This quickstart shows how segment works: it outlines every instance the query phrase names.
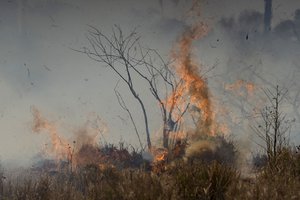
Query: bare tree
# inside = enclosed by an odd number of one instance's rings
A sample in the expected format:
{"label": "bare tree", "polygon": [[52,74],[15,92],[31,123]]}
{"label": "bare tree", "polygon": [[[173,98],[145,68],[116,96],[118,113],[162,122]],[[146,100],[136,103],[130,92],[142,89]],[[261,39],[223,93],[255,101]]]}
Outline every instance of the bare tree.
{"label": "bare tree", "polygon": [[264,145],[259,145],[266,151],[269,163],[275,163],[276,159],[285,147],[287,147],[289,142],[288,139],[287,134],[290,129],[292,121],[286,119],[286,115],[281,109],[282,103],[286,96],[288,91],[285,89],[279,89],[279,86],[276,86],[273,92],[269,89],[263,90],[270,104],[261,110],[260,114],[261,116],[262,122],[257,125],[252,127],[257,136],[261,139]]}
{"label": "bare tree", "polygon": [[[165,62],[161,55],[156,50],[143,47],[140,42],[140,38],[135,30],[126,35],[123,34],[123,32],[119,26],[114,27],[110,36],[105,34],[95,27],[91,26],[86,36],[90,44],[80,50],[75,50],[87,55],[92,59],[98,62],[106,64],[120,79],[127,87],[132,95],[136,100],[143,114],[148,149],[151,149],[151,144],[148,113],[143,98],[139,95],[137,87],[137,79],[142,80],[151,94],[158,103],[161,112],[163,125],[163,146],[167,149],[169,146],[169,138],[170,132],[178,130],[178,125],[182,117],[187,110],[189,103],[186,103],[184,108],[180,105],[184,97],[178,95],[178,91],[183,81],[176,77],[168,62]],[[115,89],[116,95],[121,106],[129,115],[133,123],[133,118],[120,93]],[[139,134],[134,123],[135,130],[139,139]]]}

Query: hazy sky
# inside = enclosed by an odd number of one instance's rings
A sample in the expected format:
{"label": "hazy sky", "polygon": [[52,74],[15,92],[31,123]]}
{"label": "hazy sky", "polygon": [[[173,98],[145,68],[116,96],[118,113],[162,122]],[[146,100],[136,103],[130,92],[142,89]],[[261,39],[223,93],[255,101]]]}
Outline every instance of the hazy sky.
{"label": "hazy sky", "polygon": [[[108,132],[106,136],[109,141],[116,142],[122,138],[129,143],[134,143],[136,139],[127,116],[118,105],[113,90],[118,79],[109,69],[100,64],[90,60],[87,56],[74,52],[70,48],[79,48],[88,44],[85,35],[89,25],[95,26],[109,34],[114,24],[120,25],[125,33],[137,27],[144,44],[159,51],[166,59],[181,32],[189,25],[187,13],[191,5],[191,0],[34,0],[0,0],[0,110],[0,158],[4,160],[9,159],[17,159],[26,160],[31,158],[33,154],[37,153],[46,141],[46,137],[31,132],[32,115],[30,111],[31,106],[37,107],[46,118],[57,123],[66,137],[71,137],[73,130],[83,125],[92,113],[99,115],[108,128]],[[285,85],[291,92],[291,102],[296,95],[300,88],[300,39],[300,17],[295,12],[300,6],[300,0],[273,0],[272,34],[267,37],[262,34],[264,4],[264,0],[202,0],[201,5],[201,20],[207,23],[210,29],[209,34],[195,45],[195,54],[204,65],[209,67],[217,63],[216,69],[209,74],[210,78],[219,75],[215,78],[207,79],[213,91],[219,92],[222,85],[242,79],[268,85],[268,83]],[[158,120],[151,120],[151,127],[153,131],[158,131],[160,125]],[[214,94],[215,98],[224,99],[226,94]],[[128,96],[129,106],[135,107]],[[156,116],[159,110],[150,113]],[[127,90],[122,90],[125,96]],[[150,105],[152,101],[145,100]]]}

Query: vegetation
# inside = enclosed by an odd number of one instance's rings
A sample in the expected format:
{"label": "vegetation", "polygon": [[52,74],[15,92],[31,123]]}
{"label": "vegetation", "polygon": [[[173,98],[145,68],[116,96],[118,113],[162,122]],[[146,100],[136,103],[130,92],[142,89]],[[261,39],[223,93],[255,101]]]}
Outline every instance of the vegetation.
{"label": "vegetation", "polygon": [[[151,149],[151,143],[148,110],[144,99],[149,97],[141,95],[141,91],[149,91],[148,95],[152,96],[159,106],[161,113],[163,128],[163,147],[169,149],[169,133],[177,130],[181,119],[189,107],[189,102],[182,111],[179,104],[185,98],[176,95],[184,82],[174,74],[174,69],[171,68],[170,63],[164,61],[161,55],[154,49],[147,48],[142,45],[140,41],[140,37],[134,29],[129,35],[124,34],[122,30],[119,26],[115,26],[111,35],[107,35],[95,27],[91,26],[87,35],[88,45],[77,51],[85,54],[93,60],[106,66],[112,70],[119,79],[114,90],[120,106],[129,116],[135,132],[139,141],[141,147],[143,148],[143,142],[133,116],[122,95],[118,90],[118,86],[119,82],[123,83],[127,87],[129,92],[136,101],[138,106],[134,109],[140,108],[144,121],[144,125],[147,145],[149,150]],[[171,102],[166,101],[166,97],[173,97]],[[139,88],[143,83],[145,88]]]}
{"label": "vegetation", "polygon": [[[300,199],[300,158],[299,154],[291,149],[285,148],[278,156],[276,160],[276,168],[268,163],[248,176],[242,175],[234,163],[224,162],[217,156],[211,160],[203,159],[198,156],[188,160],[176,159],[158,166],[165,168],[158,173],[154,170],[156,166],[152,163],[150,167],[142,163],[138,167],[130,165],[126,167],[119,168],[109,164],[100,166],[96,163],[92,163],[78,167],[72,171],[60,169],[53,173],[53,171],[38,171],[31,170],[21,177],[16,179],[6,176],[5,170],[1,170],[1,182],[0,199],[7,200],[32,200],[38,199],[45,200],[49,199],[64,200],[77,200],[86,199],[88,200],[99,199],[201,199],[205,200],[224,199]],[[115,147],[111,147],[116,152],[121,151]],[[124,166],[124,160],[120,160],[121,165]],[[224,146],[228,146],[233,146],[231,142]],[[107,146],[101,150],[107,152]],[[118,166],[117,159],[114,164]],[[272,160],[267,160],[267,162],[275,162]],[[135,151],[134,154],[140,154]]]}
{"label": "vegetation", "polygon": [[[196,132],[199,136],[189,145],[188,137],[184,138],[170,137],[170,132],[179,132],[181,120],[189,109],[190,99],[185,99],[181,92],[183,80],[175,75],[169,64],[165,62],[156,50],[142,47],[139,41],[139,36],[133,31],[130,35],[125,36],[119,26],[115,28],[111,37],[106,35],[95,27],[91,27],[87,37],[90,46],[77,51],[87,54],[90,58],[105,65],[112,70],[127,88],[139,107],[143,117],[147,145],[150,157],[145,159],[145,148],[133,116],[121,94],[118,90],[118,82],[114,89],[119,105],[128,114],[139,142],[141,152],[136,151],[132,146],[132,151],[122,143],[118,146],[106,144],[101,147],[88,144],[84,145],[77,151],[68,146],[70,156],[64,161],[42,160],[30,170],[24,171],[22,176],[16,178],[10,177],[0,165],[0,200],[89,200],[110,199],[127,200],[144,199],[148,200],[167,199],[184,199],[219,200],[234,199],[238,200],[293,199],[300,199],[300,156],[297,151],[290,147],[288,134],[292,121],[288,120],[282,111],[281,106],[287,92],[276,87],[274,91],[268,90],[264,91],[270,103],[260,113],[260,120],[252,127],[254,132],[261,140],[260,147],[264,150],[264,154],[254,157],[254,162],[249,174],[243,174],[236,164],[239,154],[233,142],[227,140],[219,135],[211,135],[207,133],[212,123],[211,118],[207,118],[205,123],[195,122]],[[151,142],[148,111],[138,86],[139,81],[144,82],[150,93],[157,102],[161,112],[163,148],[155,148]],[[206,86],[200,91],[198,87],[190,87],[202,95],[194,97],[204,97],[208,100],[208,90]],[[190,52],[187,50],[185,62],[192,67],[189,72],[194,73]],[[182,40],[189,48],[194,37],[193,33],[187,41]],[[199,78],[195,77],[192,82],[194,85]],[[166,90],[159,91],[162,84]],[[196,109],[200,112],[206,113],[202,109]],[[204,83],[200,78],[200,83]]]}
{"label": "vegetation", "polygon": [[[268,91],[270,105],[261,111],[261,122],[257,125],[258,129],[252,128],[262,141],[261,147],[266,153],[253,157],[252,171],[244,175],[236,164],[236,160],[241,156],[236,148],[234,143],[220,136],[209,136],[203,137],[202,149],[188,156],[189,141],[185,139],[176,141],[173,148],[157,160],[153,159],[144,160],[143,151],[131,150],[121,142],[119,146],[107,144],[101,147],[84,145],[73,156],[71,161],[58,162],[46,160],[40,162],[28,171],[24,171],[20,177],[14,178],[9,176],[1,166],[0,169],[0,200],[76,200],[121,199],[190,199],[219,200],[234,199],[238,200],[293,199],[300,199],[300,153],[298,153],[300,146],[293,149],[288,143],[287,131],[291,125],[281,110],[280,106],[283,98],[282,90],[276,87],[273,93]],[[213,144],[215,148],[205,148]]]}
{"label": "vegetation", "polygon": [[285,149],[281,154],[276,160],[276,168],[273,167],[275,163],[268,163],[271,161],[268,161],[267,165],[257,172],[255,177],[250,179],[242,179],[232,184],[227,194],[232,199],[256,199],[260,200],[269,199],[300,199],[300,192],[298,188],[300,187],[300,175],[299,171],[300,167],[300,156],[295,152],[289,149]]}

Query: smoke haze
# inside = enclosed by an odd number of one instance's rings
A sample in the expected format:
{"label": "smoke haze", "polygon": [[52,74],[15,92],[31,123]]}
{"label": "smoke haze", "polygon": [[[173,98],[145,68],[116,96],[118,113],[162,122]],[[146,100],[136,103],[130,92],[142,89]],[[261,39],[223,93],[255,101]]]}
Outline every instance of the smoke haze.
{"label": "smoke haze", "polygon": [[[109,34],[114,24],[119,24],[126,33],[136,27],[142,38],[143,44],[156,49],[167,59],[171,56],[171,51],[183,32],[193,23],[189,15],[190,8],[196,0],[159,0],[155,1],[137,0],[124,1],[120,0],[109,1],[101,0],[11,0],[0,2],[0,89],[1,93],[0,116],[1,137],[0,144],[0,157],[2,161],[17,162],[27,162],[36,154],[41,151],[41,147],[48,141],[44,134],[37,135],[31,130],[34,119],[31,111],[32,105],[41,111],[43,116],[64,129],[62,136],[71,139],[75,131],[80,135],[87,133],[84,124],[92,113],[99,115],[107,132],[105,139],[117,143],[122,137],[127,143],[137,144],[137,140],[133,131],[128,117],[119,106],[113,90],[118,79],[112,72],[103,66],[71,50],[87,45],[85,34],[89,24],[95,26]],[[273,0],[271,18],[265,21],[265,2],[261,0],[234,0],[220,1],[216,0],[206,1],[199,1],[200,5],[198,20],[208,25],[208,31],[206,35],[192,44],[193,56],[203,67],[202,71],[207,81],[219,121],[228,123],[228,130],[238,137],[248,137],[251,133],[249,126],[256,108],[264,105],[264,100],[259,88],[278,85],[287,88],[289,92],[284,109],[289,113],[289,117],[297,119],[291,135],[293,141],[300,141],[299,131],[300,111],[300,52],[300,2],[296,0]],[[137,120],[141,117],[135,107],[135,103],[124,87],[120,85],[120,90]],[[151,120],[150,126],[152,130],[158,131],[161,125],[159,120]],[[152,109],[149,113],[151,119],[159,118],[159,110]],[[146,96],[146,105],[155,105],[154,101]],[[266,21],[270,21],[270,30],[266,30]],[[249,84],[254,86],[254,92],[249,91]],[[142,123],[137,123],[138,128],[142,128]]]}

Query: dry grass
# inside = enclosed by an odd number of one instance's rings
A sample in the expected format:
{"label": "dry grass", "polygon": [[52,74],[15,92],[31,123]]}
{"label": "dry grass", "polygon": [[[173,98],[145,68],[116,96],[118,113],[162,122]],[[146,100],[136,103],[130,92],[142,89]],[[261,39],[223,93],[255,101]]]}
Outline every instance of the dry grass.
{"label": "dry grass", "polygon": [[231,199],[256,200],[275,199],[275,200],[292,199],[300,199],[300,155],[288,149],[284,149],[274,160],[270,160],[261,170],[256,173],[256,178],[246,181],[244,180],[240,180],[231,185],[229,192],[227,193],[228,197],[232,197]]}
{"label": "dry grass", "polygon": [[[134,170],[127,169],[122,171],[112,168],[101,170],[96,166],[90,165],[74,173],[68,175],[64,174],[56,174],[54,177],[46,174],[31,178],[26,178],[17,182],[13,182],[5,181],[2,195],[2,199],[20,200],[42,199],[40,200],[55,199],[61,199],[65,200],[70,199],[150,199],[180,199],[184,198],[191,199],[198,198],[204,195],[208,197],[216,195],[222,196],[223,192],[223,184],[228,184],[227,178],[230,178],[230,174],[226,175],[226,178],[218,178],[224,171],[221,165],[215,164],[208,165],[204,164],[198,164],[194,166],[183,163],[179,163],[169,168],[164,174],[158,175],[148,171],[134,169]],[[205,189],[209,190],[207,194],[205,193]]]}
{"label": "dry grass", "polygon": [[[75,200],[124,199],[128,200],[139,199],[195,199],[212,200],[235,199],[239,200],[270,199],[300,199],[300,156],[287,148],[278,155],[276,160],[268,161],[267,165],[259,169],[255,174],[254,178],[250,178],[246,179],[241,177],[239,172],[233,165],[215,161],[207,162],[197,159],[187,161],[177,160],[164,166],[165,170],[161,173],[157,174],[145,168],[126,168],[122,169],[110,167],[102,168],[94,164],[90,164],[79,168],[71,173],[64,170],[54,173],[28,173],[21,178],[16,179],[2,178],[1,181],[0,200]],[[5,176],[2,170],[0,175]]]}

